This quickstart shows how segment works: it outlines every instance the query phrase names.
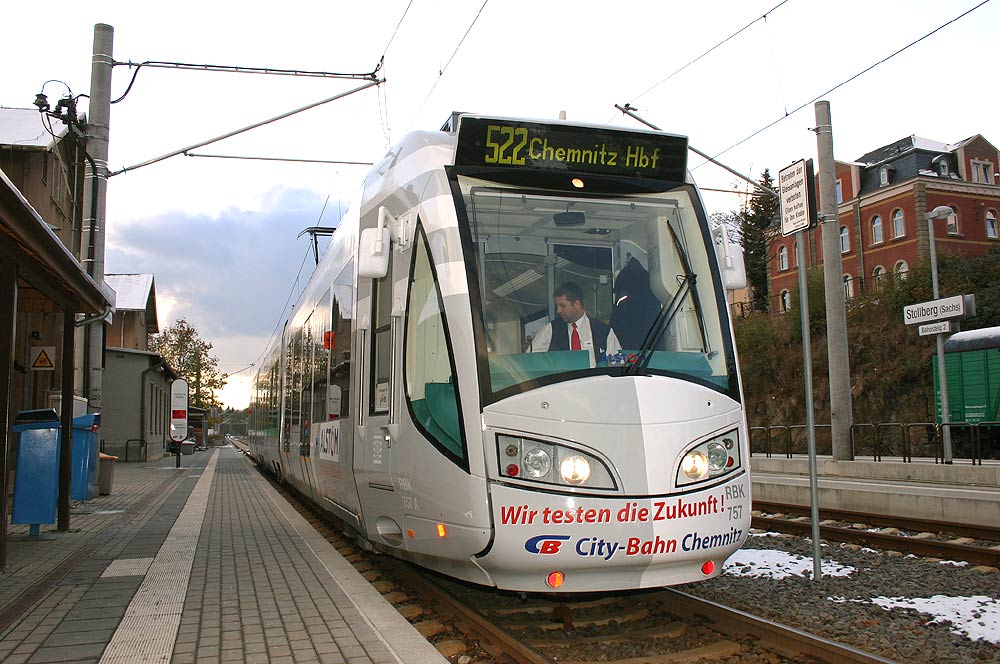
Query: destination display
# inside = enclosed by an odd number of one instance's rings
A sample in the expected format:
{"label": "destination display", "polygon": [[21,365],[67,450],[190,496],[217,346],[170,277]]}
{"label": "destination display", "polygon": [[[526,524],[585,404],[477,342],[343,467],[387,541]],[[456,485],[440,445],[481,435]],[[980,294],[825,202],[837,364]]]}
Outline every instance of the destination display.
{"label": "destination display", "polygon": [[688,138],[680,136],[633,132],[621,130],[474,117],[463,117],[460,123],[456,163],[460,166],[505,167],[589,173],[654,179],[675,182],[685,182]]}

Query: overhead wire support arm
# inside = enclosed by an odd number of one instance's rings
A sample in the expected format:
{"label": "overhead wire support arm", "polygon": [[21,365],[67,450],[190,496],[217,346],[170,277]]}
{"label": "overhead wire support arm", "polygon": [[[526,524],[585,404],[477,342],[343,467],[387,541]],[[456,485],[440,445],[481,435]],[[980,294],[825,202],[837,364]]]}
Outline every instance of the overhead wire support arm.
{"label": "overhead wire support arm", "polygon": [[272,161],[342,165],[352,165],[371,166],[374,162],[368,161],[324,160],[320,159],[292,158],[256,156],[234,155],[186,152],[183,155],[190,157],[214,158],[225,159],[249,160]]}
{"label": "overhead wire support arm", "polygon": [[237,135],[265,125],[291,116],[348,96],[385,82],[385,78],[373,80],[353,89],[284,113],[276,116],[201,142],[179,149],[158,157],[109,173],[108,177],[117,175],[159,162],[178,155],[185,154],[193,150]]}
{"label": "overhead wire support arm", "polygon": [[114,61],[113,66],[124,66],[140,68],[145,67],[229,73],[241,73],[303,77],[331,78],[355,80],[375,80],[382,66],[381,60],[373,71],[365,73],[351,73],[265,68],[172,62],[162,61],[145,61],[141,63]]}
{"label": "overhead wire support arm", "polygon": [[[738,172],[705,153],[688,144],[688,149],[703,158],[752,185],[756,188],[774,197],[779,198],[779,192],[764,186],[745,175]],[[615,103],[615,108],[634,119],[656,131],[662,131],[662,129],[649,122],[635,113],[635,108],[627,103],[623,106]]]}

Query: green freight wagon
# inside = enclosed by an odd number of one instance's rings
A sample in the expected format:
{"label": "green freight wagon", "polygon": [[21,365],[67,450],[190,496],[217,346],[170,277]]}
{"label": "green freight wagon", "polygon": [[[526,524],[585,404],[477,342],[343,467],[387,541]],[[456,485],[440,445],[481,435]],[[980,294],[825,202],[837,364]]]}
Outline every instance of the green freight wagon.
{"label": "green freight wagon", "polygon": [[[987,458],[995,438],[1000,434],[1000,326],[957,333],[948,338],[944,345],[948,386],[950,421],[955,422],[966,422],[971,424],[992,423],[983,425],[982,438]],[[936,412],[939,423],[941,404],[936,356],[932,361],[936,394]]]}

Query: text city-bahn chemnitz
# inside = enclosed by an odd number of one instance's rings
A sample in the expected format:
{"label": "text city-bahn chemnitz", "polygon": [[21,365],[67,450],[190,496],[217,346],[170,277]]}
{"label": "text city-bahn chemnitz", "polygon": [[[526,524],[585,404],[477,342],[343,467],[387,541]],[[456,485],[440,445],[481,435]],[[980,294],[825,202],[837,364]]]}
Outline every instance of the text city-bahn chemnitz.
{"label": "text city-bahn chemnitz", "polygon": [[571,592],[663,586],[711,578],[747,537],[750,519],[748,435],[725,290],[745,282],[740,250],[712,235],[700,195],[686,168],[687,138],[657,132],[456,114],[442,130],[411,133],[370,170],[359,199],[342,221],[313,276],[255,376],[250,446],[257,461],[342,520],[373,547],[454,577],[516,591]]}

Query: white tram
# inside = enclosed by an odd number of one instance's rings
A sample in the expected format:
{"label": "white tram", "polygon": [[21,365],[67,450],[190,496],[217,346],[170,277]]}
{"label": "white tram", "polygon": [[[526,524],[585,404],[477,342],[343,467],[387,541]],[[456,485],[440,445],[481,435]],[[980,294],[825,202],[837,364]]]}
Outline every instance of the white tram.
{"label": "white tram", "polygon": [[736,356],[725,291],[745,282],[741,250],[711,233],[699,193],[686,168],[687,140],[669,134],[567,123],[457,115],[440,131],[411,133],[368,173],[360,199],[342,221],[312,278],[255,376],[250,446],[257,461],[342,520],[372,547],[454,577],[516,591],[571,592],[652,587],[696,581],[720,574],[723,562],[746,540],[750,521],[749,449]]}

